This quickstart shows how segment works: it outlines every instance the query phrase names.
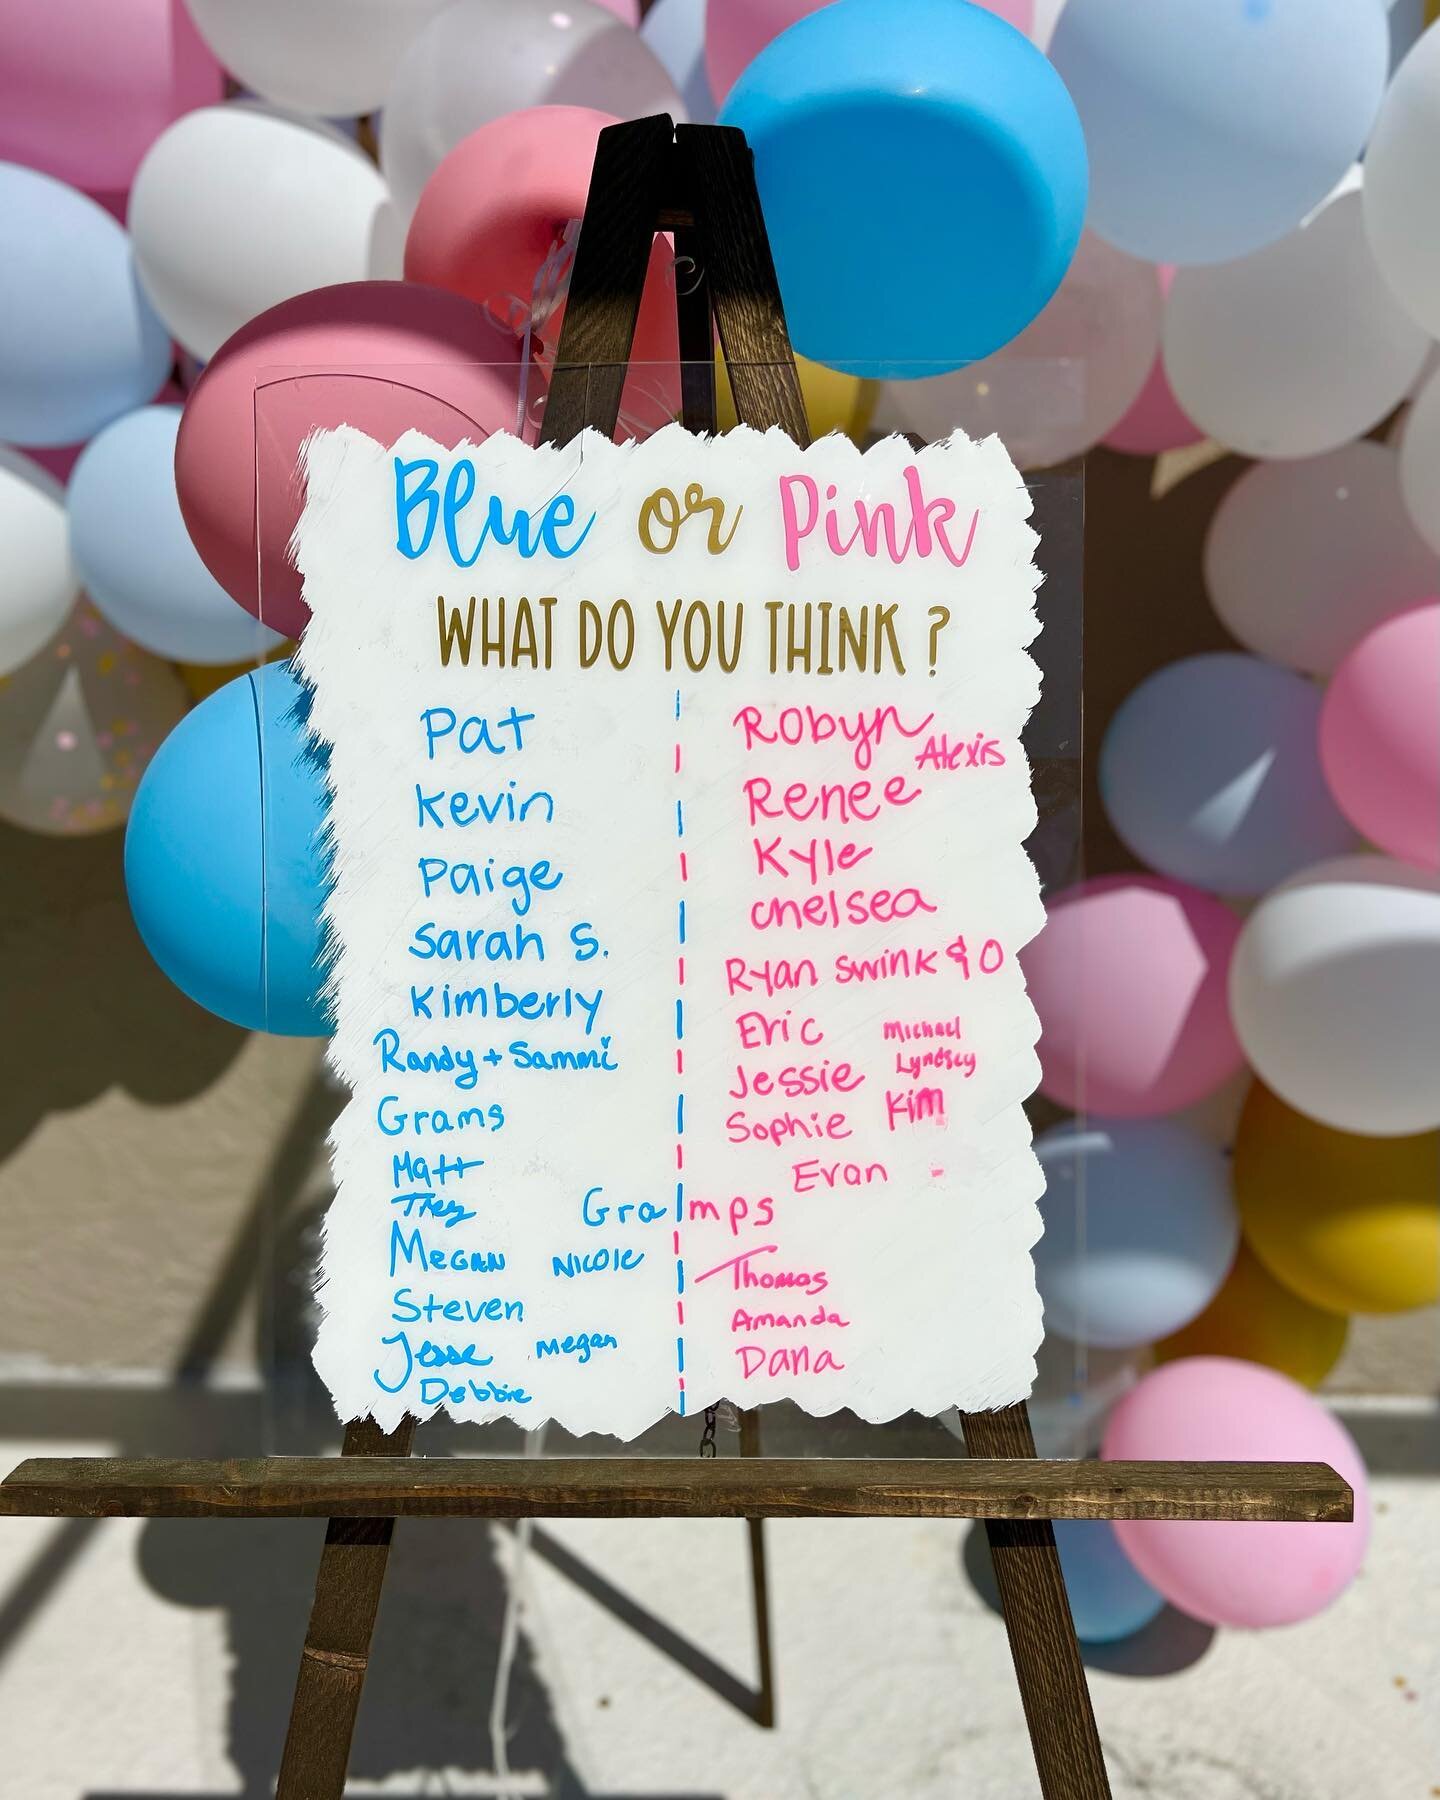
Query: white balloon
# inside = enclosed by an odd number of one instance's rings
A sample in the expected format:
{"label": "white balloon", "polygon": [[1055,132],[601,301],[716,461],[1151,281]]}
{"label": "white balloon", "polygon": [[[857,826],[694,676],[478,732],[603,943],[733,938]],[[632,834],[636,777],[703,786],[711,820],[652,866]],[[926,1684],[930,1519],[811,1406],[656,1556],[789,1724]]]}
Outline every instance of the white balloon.
{"label": "white balloon", "polygon": [[1440,170],[1440,30],[1430,30],[1420,37],[1397,71],[1385,96],[1365,157],[1364,219],[1372,252],[1387,282],[1412,315],[1433,336],[1440,337],[1440,209],[1436,203],[1437,174]]}
{"label": "white balloon", "polygon": [[259,103],[233,102],[188,113],[160,135],[142,162],[131,193],[128,218],[141,282],[172,334],[194,355],[207,360],[242,324],[273,305],[306,290],[368,277],[374,243],[388,197],[385,183],[365,155],[337,130]]}
{"label": "white balloon", "polygon": [[1000,351],[951,374],[890,384],[884,397],[883,424],[934,441],[960,427],[975,439],[997,433],[1021,469],[1044,468],[1090,449],[1125,416],[1144,385],[1160,348],[1162,290],[1154,266],[1138,261],[1087,231],[1056,294],[1030,325]]}
{"label": "white balloon", "polygon": [[195,23],[217,58],[241,84],[276,104],[309,113],[336,116],[366,113],[378,107],[399,57],[418,32],[447,0],[185,0]]}
{"label": "white balloon", "polygon": [[1263,458],[1315,456],[1365,433],[1407,394],[1430,348],[1427,336],[1393,296],[1368,250],[1358,180],[1353,175],[1298,230],[1235,262],[1179,270],[1168,297],[1164,329],[1165,366],[1181,409],[1215,440],[1246,455]]}
{"label": "white balloon", "polygon": [[4,574],[0,584],[0,676],[6,675],[27,661],[58,631],[78,596],[78,583],[69,552],[65,489],[46,470],[19,452],[0,445],[0,551],[4,558]]}
{"label": "white balloon", "polygon": [[1216,613],[1238,640],[1264,658],[1312,673],[1329,674],[1357,641],[1382,620],[1440,591],[1440,557],[1418,536],[1402,501],[1397,453],[1385,445],[1362,439],[1318,458],[1255,464],[1233,484],[1214,514],[1204,549],[1204,575]]}
{"label": "white balloon", "polygon": [[1248,1059],[1262,1080],[1290,1105],[1322,1123],[1353,1133],[1385,1137],[1420,1132],[1440,1125],[1440,878],[1377,855],[1327,861],[1295,877],[1262,900],[1243,927],[1231,964],[1230,1001],[1233,1024]]}
{"label": "white balloon", "polygon": [[638,35],[594,0],[569,0],[555,8],[540,0],[455,0],[414,39],[395,72],[381,118],[381,163],[398,205],[408,216],[430,176],[452,148],[481,125],[510,112],[545,104],[583,105],[625,119],[667,112],[679,122],[686,118],[682,102],[662,64]]}
{"label": "white balloon", "polygon": [[1415,527],[1430,546],[1440,553],[1440,372],[1436,372],[1408,411],[1401,438],[1399,460],[1401,490],[1408,514]]}

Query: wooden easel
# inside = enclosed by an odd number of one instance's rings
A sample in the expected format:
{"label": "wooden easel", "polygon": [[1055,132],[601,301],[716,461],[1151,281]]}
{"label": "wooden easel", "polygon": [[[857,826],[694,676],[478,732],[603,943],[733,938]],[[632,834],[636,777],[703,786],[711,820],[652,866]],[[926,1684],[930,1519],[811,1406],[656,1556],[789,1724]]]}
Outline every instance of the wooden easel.
{"label": "wooden easel", "polygon": [[[742,1456],[710,1459],[411,1459],[414,1419],[387,1434],[368,1418],[349,1425],[340,1457],[197,1462],[113,1458],[29,1459],[0,1484],[0,1516],[328,1517],[276,1800],[340,1800],[395,1518],[740,1517],[749,1521],[761,1683],[760,1723],[773,1721],[773,1681],[761,1521],[773,1515],[984,1518],[1044,1800],[1109,1800],[1110,1791],[1050,1522],[1054,1518],[1341,1521],[1353,1516],[1350,1487],[1326,1464],[1038,1462],[1024,1403],[962,1417],[968,1460],[762,1459],[755,1414],[742,1415]],[[675,233],[683,422],[694,430],[714,429],[713,319],[718,328],[739,418],[756,427],[779,426],[804,445],[809,431],[744,136],[729,128],[680,126],[661,116],[602,131],[542,433],[545,442],[566,443],[587,426],[613,434],[654,232]]]}

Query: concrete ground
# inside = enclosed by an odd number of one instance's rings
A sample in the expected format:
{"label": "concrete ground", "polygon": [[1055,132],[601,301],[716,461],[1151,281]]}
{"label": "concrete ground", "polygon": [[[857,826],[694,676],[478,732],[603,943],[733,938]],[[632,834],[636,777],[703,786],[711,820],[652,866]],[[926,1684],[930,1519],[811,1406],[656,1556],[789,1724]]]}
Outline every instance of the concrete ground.
{"label": "concrete ground", "polygon": [[[505,1616],[518,1559],[513,1532],[454,1520],[400,1525],[352,1765],[351,1794],[533,1796],[579,1800],[1021,1800],[1036,1789],[1002,1626],[990,1604],[982,1535],[959,1523],[826,1520],[769,1525],[779,1700],[778,1730],[753,1724],[755,1669],[744,1530],[736,1521],[592,1521],[539,1525],[520,1564],[518,1629],[507,1649]],[[309,1522],[106,1522],[92,1526],[0,1520],[0,1794],[7,1800],[213,1800],[270,1793],[322,1529]],[[1377,1507],[1373,1546],[1360,1581],[1321,1619],[1280,1632],[1216,1634],[1169,1613],[1127,1646],[1088,1653],[1091,1685],[1117,1800],[1420,1800],[1440,1794],[1440,1634],[1435,1630],[1440,1516],[1434,1409],[1426,1402],[1342,1398],[1341,1412],[1371,1463]],[[259,1441],[254,1393],[88,1395],[73,1439],[53,1435],[54,1393],[8,1388],[0,1434],[0,1470],[28,1455],[103,1452],[122,1442],[161,1452]],[[954,1440],[931,1422],[914,1420],[844,1445],[852,1453],[954,1454]],[[800,1451],[823,1425],[782,1415],[766,1424],[772,1452]],[[503,1724],[492,1716],[497,1672],[511,1662]],[[646,1448],[689,1449],[674,1433]]]}

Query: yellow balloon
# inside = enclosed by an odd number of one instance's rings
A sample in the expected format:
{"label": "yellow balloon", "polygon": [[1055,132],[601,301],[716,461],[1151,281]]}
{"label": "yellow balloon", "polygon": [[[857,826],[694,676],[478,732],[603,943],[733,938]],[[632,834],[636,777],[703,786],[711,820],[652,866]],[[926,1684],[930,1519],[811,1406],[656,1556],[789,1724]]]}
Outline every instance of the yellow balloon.
{"label": "yellow balloon", "polygon": [[1422,1307],[1440,1298],[1440,1131],[1401,1137],[1366,1137],[1334,1130],[1295,1112],[1257,1081],[1250,1091],[1238,1126],[1233,1168],[1234,1188],[1246,1239],[1273,1277],[1313,1305],[1341,1313],[1389,1313]]}
{"label": "yellow balloon", "polygon": [[[878,399],[879,384],[830,369],[797,355],[795,359],[812,435],[815,439],[835,430],[859,443],[868,427]],[[723,356],[717,349],[716,358],[717,421],[721,430],[730,429],[738,422]]]}
{"label": "yellow balloon", "polygon": [[1348,1332],[1348,1321],[1343,1315],[1317,1307],[1277,1281],[1243,1241],[1228,1277],[1207,1308],[1193,1321],[1155,1346],[1157,1362],[1195,1356],[1226,1356],[1262,1364],[1280,1371],[1306,1387],[1316,1387],[1338,1360]]}

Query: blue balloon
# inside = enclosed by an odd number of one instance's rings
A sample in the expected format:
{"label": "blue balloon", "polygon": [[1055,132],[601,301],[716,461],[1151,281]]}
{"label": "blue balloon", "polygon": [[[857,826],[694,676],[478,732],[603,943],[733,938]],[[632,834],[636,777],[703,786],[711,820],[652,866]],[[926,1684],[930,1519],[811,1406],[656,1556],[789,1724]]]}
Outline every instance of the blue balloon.
{"label": "blue balloon", "polygon": [[716,110],[705,66],[705,0],[656,0],[640,26],[640,36],[663,66],[683,101],[690,123],[698,124],[714,123]]}
{"label": "blue balloon", "polygon": [[167,977],[204,1008],[244,1028],[294,1036],[326,1035],[330,1029],[321,997],[322,907],[326,878],[320,838],[328,810],[321,765],[302,722],[303,690],[285,665],[273,664],[241,676],[206,698],[168,736],[146,770],[133,803],[125,843],[125,877],[132,913],[146,946]]}
{"label": "blue balloon", "polygon": [[1078,244],[1086,208],[1087,166],[1084,139],[1072,101],[1046,58],[1013,26],[964,0],[838,0],[805,17],[770,42],[741,75],[722,108],[721,123],[743,128],[751,145],[790,330],[797,349],[816,361],[865,377],[916,378],[954,370],[1000,349],[1030,322],[1056,291]]}
{"label": "blue balloon", "polygon": [[1100,236],[1145,261],[1185,264],[1233,260],[1287,234],[1328,194],[1363,149],[1385,88],[1390,54],[1386,6],[1370,0],[1066,0],[1050,46],[1050,56],[1078,106],[1089,147],[1092,175],[1090,225]]}
{"label": "blue balloon", "polygon": [[1329,793],[1318,753],[1318,724],[1323,695],[1319,686],[1292,671],[1243,653],[1218,653],[1182,659],[1147,678],[1119,707],[1102,739],[1098,768],[1100,795],[1112,825],[1132,852],[1156,871],[1218,894],[1262,894],[1303,867],[1347,853],[1355,844],[1354,834]]}
{"label": "blue balloon", "polygon": [[1056,1520],[1053,1527],[1077,1637],[1084,1643],[1103,1644],[1123,1640],[1151,1623],[1165,1607],[1165,1598],[1144,1579],[1126,1555],[1110,1522],[1103,1520]]}
{"label": "blue balloon", "polygon": [[142,407],[111,423],[90,442],[76,463],[68,487],[71,552],[84,585],[100,611],[127,637],[159,656],[182,662],[211,665],[263,659],[281,640],[232,599],[209,572],[192,543],[180,512],[174,474],[174,450],[182,409],[172,405]]}
{"label": "blue balloon", "polygon": [[173,354],[168,333],[137,285],[129,236],[106,211],[79,191],[32,169],[0,162],[0,439],[32,446],[66,445],[87,439],[105,423],[153,398],[165,379]]}
{"label": "blue balloon", "polygon": [[1033,1252],[1047,1328],[1071,1339],[1114,1349],[1144,1346],[1170,1334],[1202,1312],[1223,1283],[1239,1244],[1239,1228],[1225,1156],[1216,1146],[1175,1123],[1153,1120],[1073,1121],[1042,1134],[1034,1144],[1048,1184],[1040,1206],[1045,1229]]}

